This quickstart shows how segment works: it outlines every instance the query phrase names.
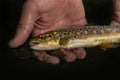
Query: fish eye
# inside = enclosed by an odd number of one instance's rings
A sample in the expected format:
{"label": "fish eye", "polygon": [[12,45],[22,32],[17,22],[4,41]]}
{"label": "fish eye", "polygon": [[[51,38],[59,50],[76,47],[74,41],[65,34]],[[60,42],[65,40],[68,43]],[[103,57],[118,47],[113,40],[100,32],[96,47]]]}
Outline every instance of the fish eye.
{"label": "fish eye", "polygon": [[44,39],[44,37],[40,37],[40,39]]}

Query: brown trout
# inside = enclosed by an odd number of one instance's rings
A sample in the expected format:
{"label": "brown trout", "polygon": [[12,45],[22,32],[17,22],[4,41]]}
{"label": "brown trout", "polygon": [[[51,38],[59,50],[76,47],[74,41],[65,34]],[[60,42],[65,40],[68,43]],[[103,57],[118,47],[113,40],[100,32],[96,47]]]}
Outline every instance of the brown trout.
{"label": "brown trout", "polygon": [[103,49],[112,48],[116,46],[113,44],[120,43],[120,26],[75,26],[75,28],[65,29],[58,30],[49,32],[44,34],[42,34],[37,37],[35,37],[31,39],[29,44],[30,44],[31,49],[36,50],[53,50],[61,48],[65,48],[69,49],[72,48],[83,47],[83,48],[99,46],[103,48]]}

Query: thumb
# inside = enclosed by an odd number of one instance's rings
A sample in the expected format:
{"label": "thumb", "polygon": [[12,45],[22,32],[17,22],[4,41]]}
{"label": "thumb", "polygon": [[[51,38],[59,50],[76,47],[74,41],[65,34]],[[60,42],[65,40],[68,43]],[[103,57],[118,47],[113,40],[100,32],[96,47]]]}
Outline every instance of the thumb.
{"label": "thumb", "polygon": [[20,26],[19,24],[14,38],[9,42],[9,46],[13,48],[17,47],[21,45],[26,41],[33,29],[35,20],[36,20],[37,12],[37,11],[36,7],[34,3],[29,1],[28,3],[28,1],[24,4],[22,13],[20,21]]}
{"label": "thumb", "polygon": [[26,26],[25,30],[21,25],[20,27],[18,27],[16,34],[14,38],[10,40],[9,45],[9,46],[13,48],[18,47],[24,43],[26,41],[30,34],[32,30],[32,26],[31,28],[27,28]]}

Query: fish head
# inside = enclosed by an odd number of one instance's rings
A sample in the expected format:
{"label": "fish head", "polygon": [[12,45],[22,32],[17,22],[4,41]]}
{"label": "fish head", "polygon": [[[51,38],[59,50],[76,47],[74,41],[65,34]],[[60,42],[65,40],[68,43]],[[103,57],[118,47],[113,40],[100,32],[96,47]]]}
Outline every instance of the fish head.
{"label": "fish head", "polygon": [[59,37],[57,37],[57,33],[55,32],[53,33],[48,33],[39,35],[39,37],[33,38],[30,40],[29,44],[31,48],[31,49],[36,50],[51,50],[56,49],[60,47],[59,42]]}

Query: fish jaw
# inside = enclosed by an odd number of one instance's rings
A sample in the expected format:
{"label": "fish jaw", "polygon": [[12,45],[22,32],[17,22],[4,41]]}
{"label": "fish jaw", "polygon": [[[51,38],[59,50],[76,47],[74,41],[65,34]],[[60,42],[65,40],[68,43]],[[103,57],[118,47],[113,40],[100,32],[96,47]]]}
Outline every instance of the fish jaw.
{"label": "fish jaw", "polygon": [[38,45],[32,46],[31,45],[31,49],[36,50],[52,50],[60,48],[60,46],[58,45],[54,46],[56,45],[52,46],[45,45],[47,46],[41,46],[39,43]]}
{"label": "fish jaw", "polygon": [[53,40],[41,42],[37,43],[39,44],[31,45],[31,49],[36,50],[54,50],[60,48],[59,41],[59,39],[55,39]]}

